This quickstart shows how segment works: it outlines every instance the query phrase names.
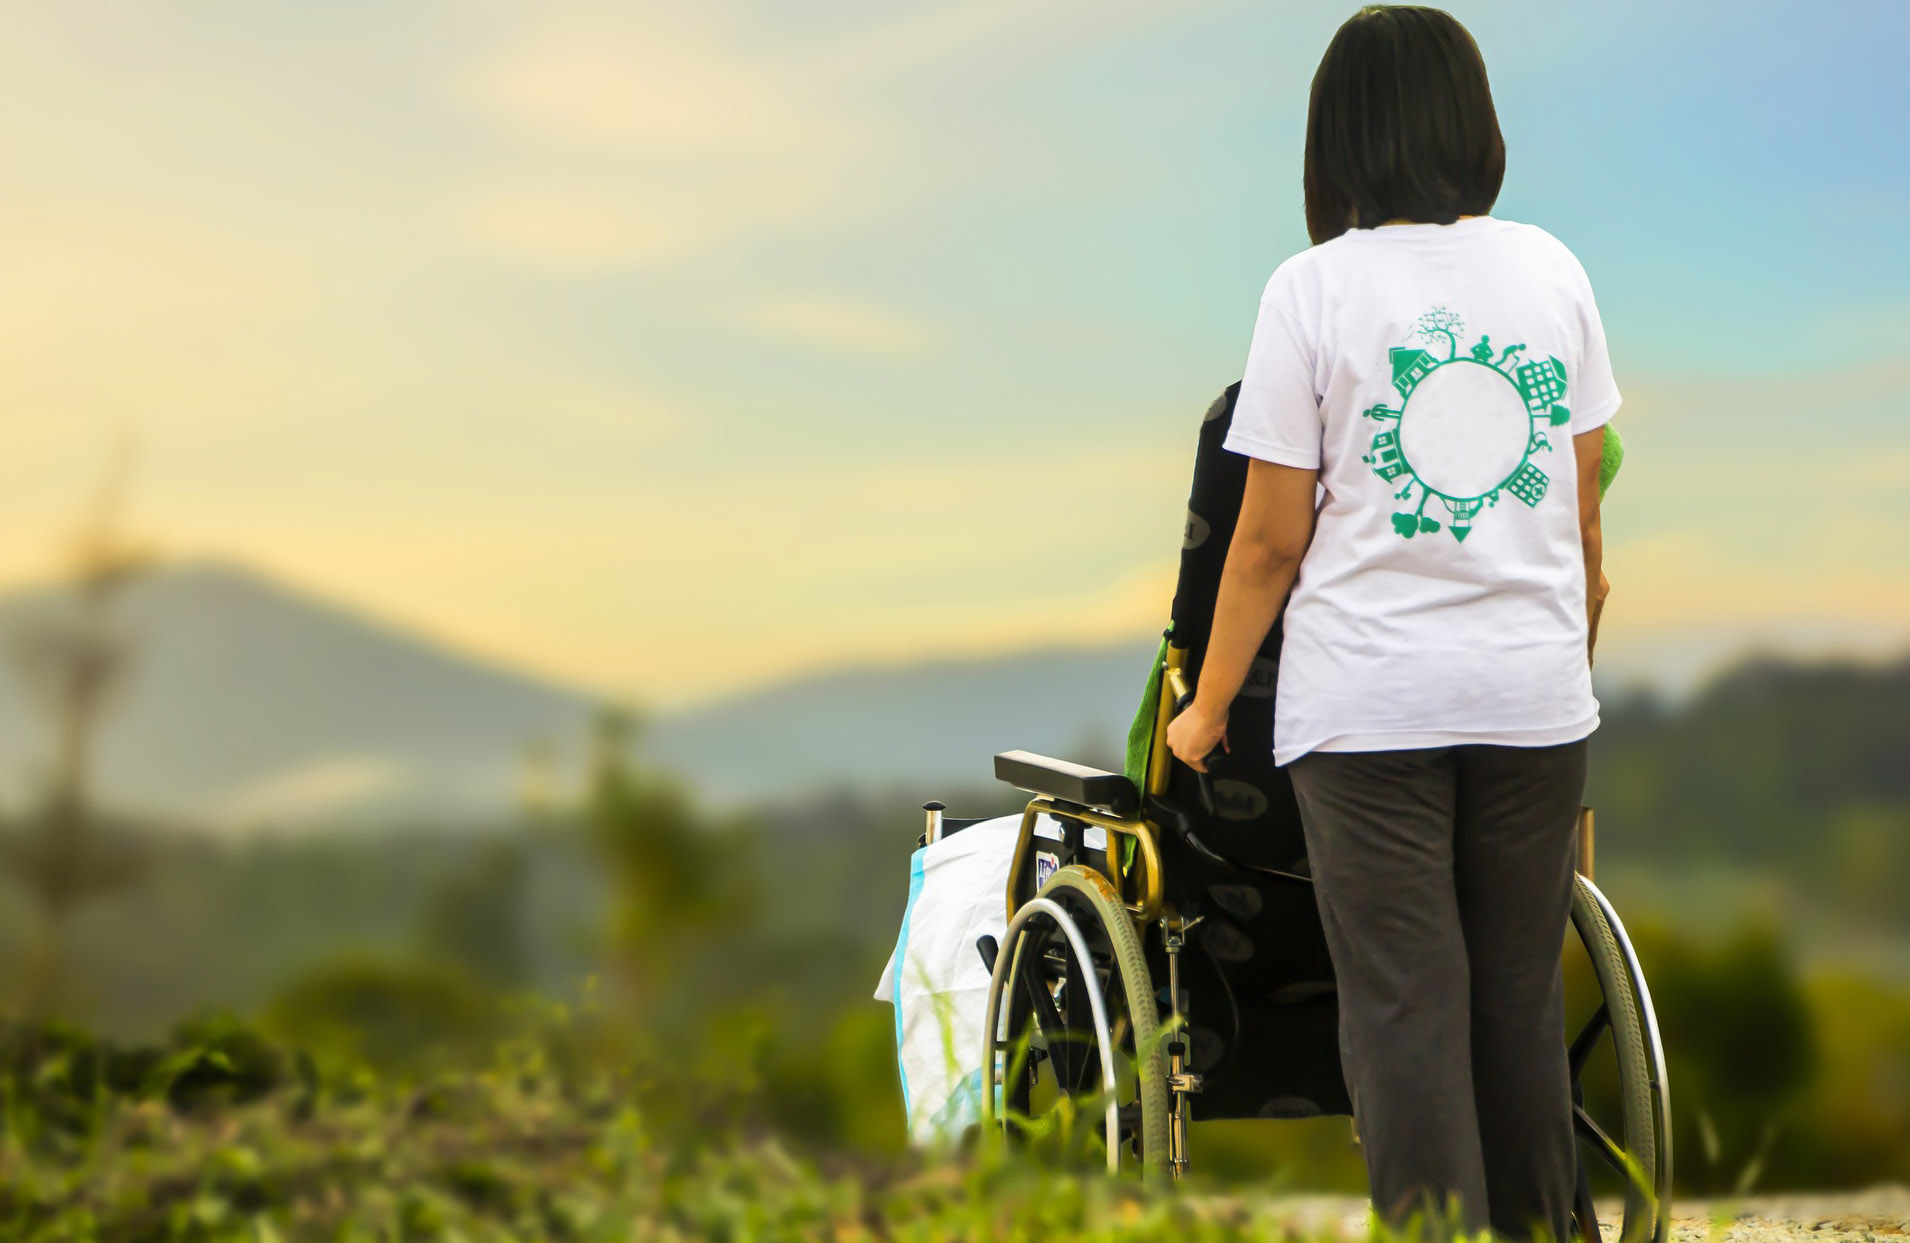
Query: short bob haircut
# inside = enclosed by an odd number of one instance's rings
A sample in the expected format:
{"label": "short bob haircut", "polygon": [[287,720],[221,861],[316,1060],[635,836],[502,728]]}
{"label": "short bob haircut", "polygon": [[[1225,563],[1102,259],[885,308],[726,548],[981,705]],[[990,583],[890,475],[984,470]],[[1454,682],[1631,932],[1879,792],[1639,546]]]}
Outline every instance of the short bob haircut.
{"label": "short bob haircut", "polygon": [[1354,228],[1371,228],[1391,220],[1450,224],[1460,216],[1489,214],[1503,182],[1505,151],[1483,59],[1470,33],[1446,11],[1420,6],[1369,5],[1342,24],[1322,58],[1312,84],[1305,144],[1304,171],[1305,214],[1310,238],[1317,245]]}

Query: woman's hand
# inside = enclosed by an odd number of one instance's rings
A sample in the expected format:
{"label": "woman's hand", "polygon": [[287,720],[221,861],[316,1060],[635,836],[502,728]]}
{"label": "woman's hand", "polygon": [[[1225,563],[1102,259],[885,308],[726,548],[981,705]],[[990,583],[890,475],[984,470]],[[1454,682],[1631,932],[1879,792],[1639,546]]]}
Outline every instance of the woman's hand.
{"label": "woman's hand", "polygon": [[1218,747],[1226,748],[1226,714],[1204,710],[1201,700],[1197,699],[1169,722],[1166,738],[1170,751],[1184,763],[1198,772],[1207,772],[1203,761]]}

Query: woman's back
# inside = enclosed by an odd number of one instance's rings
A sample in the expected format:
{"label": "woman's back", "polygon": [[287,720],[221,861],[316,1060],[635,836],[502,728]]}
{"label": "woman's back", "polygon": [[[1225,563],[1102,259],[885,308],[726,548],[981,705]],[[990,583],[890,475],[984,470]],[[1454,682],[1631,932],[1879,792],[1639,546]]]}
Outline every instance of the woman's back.
{"label": "woman's back", "polygon": [[1619,403],[1589,282],[1568,249],[1540,228],[1477,215],[1449,224],[1403,224],[1350,230],[1283,263],[1266,287],[1228,444],[1235,451],[1289,466],[1319,469],[1324,496],[1313,538],[1287,607],[1276,719],[1276,756],[1283,764],[1310,750],[1366,750],[1465,743],[1540,745],[1583,737],[1598,721],[1589,679],[1584,568],[1572,437],[1603,426]]}

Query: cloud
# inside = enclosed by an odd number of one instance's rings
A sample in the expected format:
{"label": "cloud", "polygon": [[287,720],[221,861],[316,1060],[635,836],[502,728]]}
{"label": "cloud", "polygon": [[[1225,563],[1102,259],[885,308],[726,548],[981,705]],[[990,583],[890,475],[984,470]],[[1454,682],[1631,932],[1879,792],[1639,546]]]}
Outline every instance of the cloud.
{"label": "cloud", "polygon": [[679,18],[668,20],[639,9],[617,12],[579,10],[573,6],[521,35],[490,58],[470,67],[455,84],[455,93],[481,113],[518,135],[564,147],[603,151],[706,155],[717,152],[745,152],[797,138],[819,118],[804,113],[816,103],[813,92],[796,89],[786,69],[774,60],[741,52],[714,32]]}
{"label": "cloud", "polygon": [[580,446],[592,452],[630,448],[647,448],[683,438],[693,426],[693,416],[681,406],[623,384],[557,378],[534,374],[493,381],[481,395],[473,394],[468,412],[460,416],[459,425],[467,433],[492,434],[507,438],[528,433],[541,439]]}
{"label": "cloud", "polygon": [[655,267],[690,260],[758,237],[817,229],[840,231],[944,185],[963,156],[938,146],[909,122],[909,94],[936,64],[969,55],[1001,58],[1051,54],[1087,39],[1109,38],[1138,22],[1175,9],[1161,0],[971,0],[925,5],[826,36],[797,36],[732,4],[684,5],[670,11],[582,2],[500,10],[502,19],[479,23],[479,51],[447,74],[439,94],[452,110],[476,121],[511,152],[516,167],[465,188],[452,214],[456,234],[478,250],[558,272]]}
{"label": "cloud", "polygon": [[535,24],[499,33],[488,51],[450,75],[445,93],[454,108],[483,122],[505,145],[502,177],[472,186],[454,212],[459,236],[480,249],[557,271],[652,266],[689,259],[743,239],[826,222],[840,223],[873,206],[886,180],[875,174],[900,141],[879,113],[856,100],[854,84],[812,58],[761,51],[701,9],[671,14],[574,5],[541,11]]}
{"label": "cloud", "polygon": [[767,298],[746,309],[741,319],[745,326],[766,337],[840,352],[879,356],[908,356],[926,353],[934,343],[934,334],[928,325],[902,312],[853,299],[824,294],[796,294]]}
{"label": "cloud", "polygon": [[941,3],[915,5],[908,14],[862,27],[827,50],[826,63],[839,72],[876,76],[909,74],[921,66],[978,51],[999,59],[1015,54],[1042,55],[1118,35],[1137,24],[1164,17],[1181,17],[1201,6],[1198,0],[1048,0],[1036,5],[1023,0],[945,0]]}
{"label": "cloud", "polygon": [[570,273],[653,264],[690,249],[698,239],[698,226],[672,203],[644,202],[640,193],[608,187],[573,184],[547,184],[535,186],[501,187],[480,192],[458,206],[453,222],[453,232],[475,248],[535,266]]}

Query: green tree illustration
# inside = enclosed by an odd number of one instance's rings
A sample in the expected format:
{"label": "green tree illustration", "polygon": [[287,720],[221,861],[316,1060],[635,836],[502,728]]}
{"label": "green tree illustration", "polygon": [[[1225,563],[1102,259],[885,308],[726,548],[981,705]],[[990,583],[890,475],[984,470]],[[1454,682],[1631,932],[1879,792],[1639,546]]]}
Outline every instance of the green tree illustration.
{"label": "green tree illustration", "polygon": [[1451,361],[1456,357],[1458,346],[1458,334],[1464,331],[1464,322],[1461,316],[1444,307],[1435,307],[1420,318],[1417,324],[1417,333],[1430,342],[1435,337],[1444,337],[1447,346],[1446,361]]}

